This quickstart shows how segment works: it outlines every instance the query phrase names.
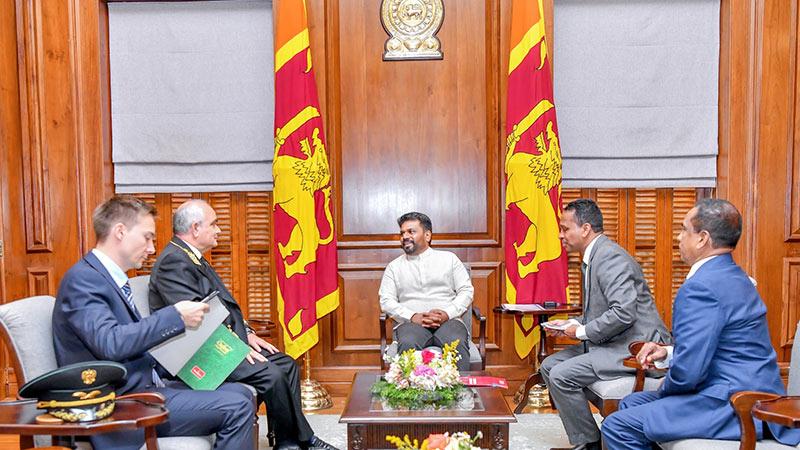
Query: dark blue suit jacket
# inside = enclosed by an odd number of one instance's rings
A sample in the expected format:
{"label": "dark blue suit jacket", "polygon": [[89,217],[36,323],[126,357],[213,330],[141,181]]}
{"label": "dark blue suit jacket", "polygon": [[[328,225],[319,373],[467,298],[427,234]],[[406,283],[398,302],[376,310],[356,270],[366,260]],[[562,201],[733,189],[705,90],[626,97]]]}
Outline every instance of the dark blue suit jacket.
{"label": "dark blue suit jacket", "polygon": [[173,307],[162,309],[143,319],[134,313],[125,299],[124,295],[111,276],[94,254],[90,253],[68,270],[59,286],[53,316],[53,335],[56,356],[59,366],[85,361],[108,360],[119,362],[127,368],[127,374],[124,385],[117,389],[117,395],[152,389],[152,370],[157,362],[146,352],[150,348],[185,331],[185,326],[177,310]]}
{"label": "dark blue suit jacket", "polygon": [[[681,409],[680,402],[674,403],[675,411],[664,409],[657,422],[670,425],[662,428],[665,435],[659,441],[670,440],[670,430],[701,426],[717,439],[738,439],[740,431],[732,406],[728,402],[731,395],[739,391],[750,390],[786,395],[770,338],[766,317],[767,309],[749,278],[733,260],[731,254],[722,254],[705,263],[679,289],[673,305],[673,332],[675,344],[673,358],[661,389],[663,396],[685,396],[686,405],[692,404],[691,409]],[[771,431],[781,442],[796,445],[800,440],[800,430],[792,430],[769,423]],[[757,430],[761,431],[760,421],[756,421]]]}

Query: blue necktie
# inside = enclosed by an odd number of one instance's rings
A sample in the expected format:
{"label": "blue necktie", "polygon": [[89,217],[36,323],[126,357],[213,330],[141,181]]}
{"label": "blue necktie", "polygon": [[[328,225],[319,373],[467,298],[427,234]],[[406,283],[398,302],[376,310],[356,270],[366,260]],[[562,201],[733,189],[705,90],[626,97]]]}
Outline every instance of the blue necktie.
{"label": "blue necktie", "polygon": [[125,281],[127,282],[121,287],[121,289],[125,295],[126,300],[128,304],[135,313],[137,317],[141,317],[138,311],[133,300],[132,291],[130,287],[129,282]]}
{"label": "blue necktie", "polygon": [[[121,289],[125,295],[125,297],[127,302],[134,312],[137,317],[141,317],[141,316],[137,309],[133,300],[132,290],[131,289],[128,281],[121,287]],[[158,374],[154,368],[152,374],[152,379],[155,386],[160,388],[165,387],[165,385]]]}

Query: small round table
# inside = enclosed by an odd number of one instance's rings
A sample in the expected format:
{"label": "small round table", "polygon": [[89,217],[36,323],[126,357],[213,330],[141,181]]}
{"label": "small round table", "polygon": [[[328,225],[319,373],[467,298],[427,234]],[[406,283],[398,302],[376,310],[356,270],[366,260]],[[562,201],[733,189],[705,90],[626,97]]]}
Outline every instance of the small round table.
{"label": "small round table", "polygon": [[570,314],[583,312],[581,304],[563,303],[558,303],[554,306],[528,311],[519,311],[505,308],[502,306],[495,306],[492,311],[499,314],[509,314],[517,316],[534,315],[537,319],[540,330],[540,336],[539,349],[536,360],[532,368],[533,372],[527,379],[524,385],[524,394],[514,412],[516,414],[520,414],[528,401],[529,391],[535,384],[543,382],[536,363],[538,361],[539,364],[549,355],[547,343],[547,336],[542,323],[548,321],[551,316],[562,314]]}
{"label": "small round table", "polygon": [[148,450],[157,450],[155,426],[166,421],[168,417],[168,410],[162,405],[131,399],[118,399],[115,403],[114,412],[107,418],[94,422],[50,424],[37,423],[35,418],[46,411],[36,408],[37,400],[27,400],[7,402],[0,402],[0,434],[20,434],[20,448],[33,448],[33,435],[70,436],[86,436],[108,432],[145,428],[146,445]]}

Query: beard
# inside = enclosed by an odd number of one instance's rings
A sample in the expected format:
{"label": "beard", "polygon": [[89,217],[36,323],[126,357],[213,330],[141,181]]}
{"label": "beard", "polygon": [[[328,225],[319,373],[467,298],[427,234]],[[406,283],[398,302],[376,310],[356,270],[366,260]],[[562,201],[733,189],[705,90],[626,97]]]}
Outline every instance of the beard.
{"label": "beard", "polygon": [[[403,241],[403,243],[402,247],[404,251],[406,254],[410,254],[414,253],[417,249],[417,245],[412,239],[408,239]],[[410,246],[405,244],[410,243]]]}

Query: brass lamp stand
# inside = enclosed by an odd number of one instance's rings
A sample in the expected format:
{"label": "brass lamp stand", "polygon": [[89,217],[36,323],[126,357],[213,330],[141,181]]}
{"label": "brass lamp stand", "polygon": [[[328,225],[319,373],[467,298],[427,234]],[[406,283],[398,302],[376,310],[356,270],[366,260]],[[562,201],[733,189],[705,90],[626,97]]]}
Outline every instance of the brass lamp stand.
{"label": "brass lamp stand", "polygon": [[326,409],[331,407],[333,403],[331,397],[324,387],[315,380],[310,379],[311,372],[310,359],[310,353],[306,351],[304,358],[305,379],[300,382],[302,409],[306,411]]}
{"label": "brass lamp stand", "polygon": [[[532,386],[529,391],[527,406],[537,409],[542,408],[547,408],[551,407],[549,396],[549,392],[546,385],[538,383]],[[514,396],[514,403],[519,404],[524,396],[525,383],[523,382],[518,389]],[[534,349],[534,363],[533,368],[535,372],[540,370],[540,363],[537,356],[539,347],[542,343],[541,339],[536,345]]]}

